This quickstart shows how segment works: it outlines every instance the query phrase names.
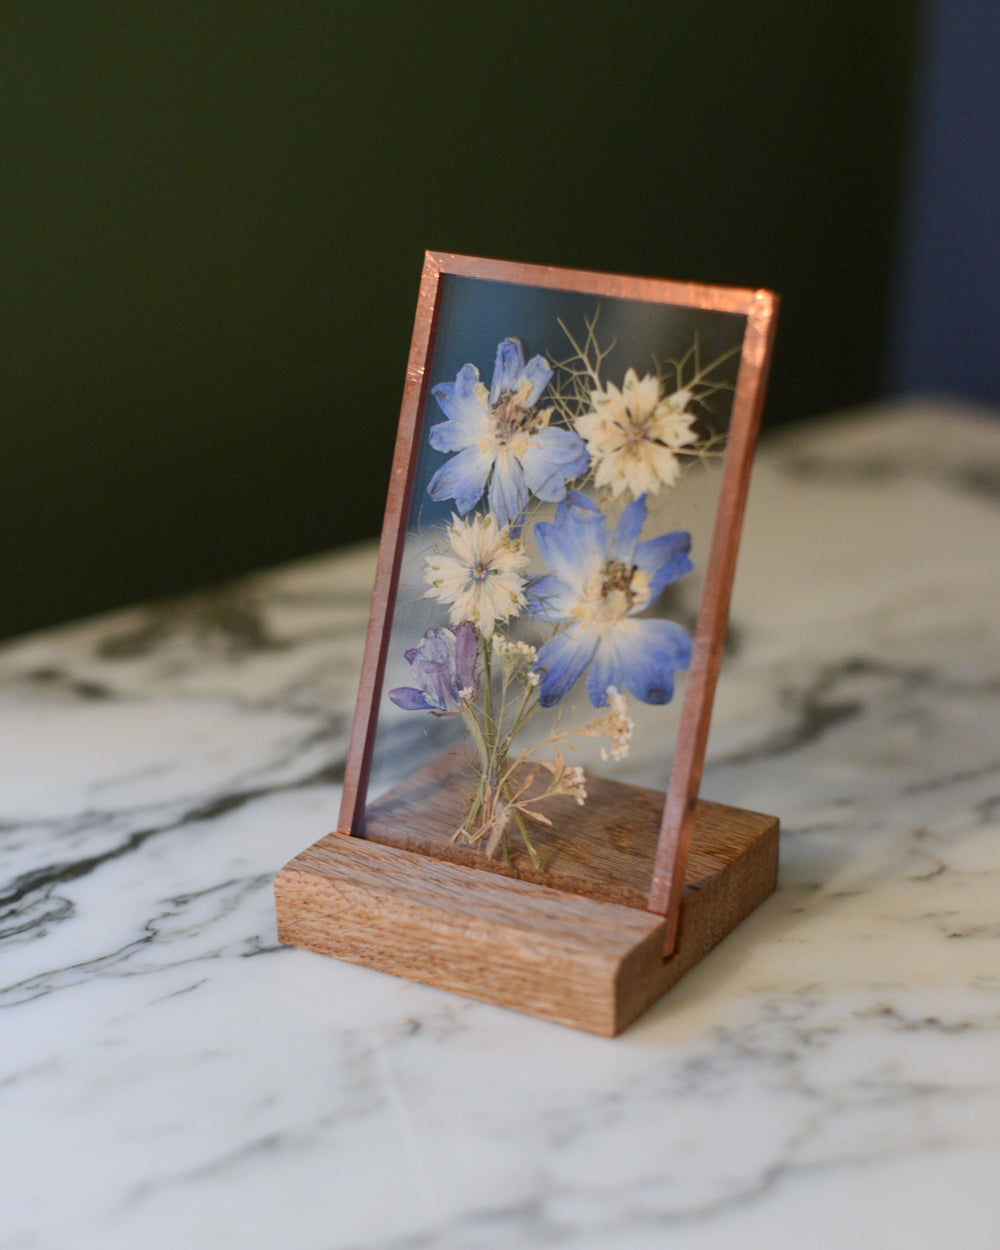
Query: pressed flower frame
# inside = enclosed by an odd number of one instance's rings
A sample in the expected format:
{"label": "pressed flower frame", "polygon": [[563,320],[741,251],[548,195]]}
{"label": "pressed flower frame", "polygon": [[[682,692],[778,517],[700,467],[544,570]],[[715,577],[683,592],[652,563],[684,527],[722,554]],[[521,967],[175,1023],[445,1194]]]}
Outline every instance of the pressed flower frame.
{"label": "pressed flower frame", "polygon": [[[470,814],[449,836],[495,861],[520,830],[538,868],[529,833],[559,820],[559,808],[586,801],[586,781],[570,753],[572,733],[606,737],[602,760],[628,751],[626,696],[640,705],[670,704],[678,680],[679,724],[662,757],[673,757],[645,908],[667,918],[666,948],[673,948],[749,476],[778,304],[771,293],[570,271],[428,253],[421,285],[338,830],[379,840],[385,828],[367,817],[368,789],[382,757],[403,756],[410,774],[416,757],[404,738],[394,744],[384,727],[388,715],[421,726],[431,746],[446,746],[445,724],[458,726],[469,751]],[[691,571],[690,536],[682,529],[648,530],[647,502],[664,504],[688,464],[709,456],[722,460],[710,544],[694,556],[701,580],[696,620],[683,624],[665,619],[657,600]],[[521,747],[527,728],[510,712],[505,739],[493,699],[509,691],[514,705],[541,712],[576,693],[590,708],[590,720],[540,731],[543,752]],[[665,323],[672,327],[674,347],[658,358]]]}

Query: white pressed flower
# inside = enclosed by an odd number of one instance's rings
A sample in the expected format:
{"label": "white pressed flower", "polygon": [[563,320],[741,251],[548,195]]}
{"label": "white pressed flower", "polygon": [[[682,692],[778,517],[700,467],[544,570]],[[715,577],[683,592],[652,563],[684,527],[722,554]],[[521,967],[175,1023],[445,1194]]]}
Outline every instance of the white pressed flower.
{"label": "white pressed flower", "polygon": [[533,671],[532,667],[537,659],[538,653],[537,648],[523,641],[515,641],[496,633],[492,640],[492,655],[500,660],[507,678],[515,678],[524,682],[529,689],[540,684],[540,675]]}
{"label": "white pressed flower", "polygon": [[525,605],[524,586],[528,558],[520,540],[515,538],[489,514],[476,514],[467,519],[454,516],[447,532],[450,552],[432,554],[427,560],[424,577],[430,588],[424,595],[449,606],[452,627],[471,620],[485,639],[492,637],[496,623],[517,615]]}
{"label": "white pressed flower", "polygon": [[628,755],[635,724],[627,714],[627,699],[614,685],[607,687],[607,695],[609,711],[600,722],[601,729],[611,742],[610,750],[602,747],[599,753],[602,760],[612,759],[619,761]]}
{"label": "white pressed flower", "polygon": [[537,659],[537,648],[523,641],[515,641],[498,634],[494,634],[492,646],[493,654],[498,658],[510,664],[511,668],[529,666]]}
{"label": "white pressed flower", "polygon": [[626,717],[627,709],[627,701],[624,695],[613,685],[609,685],[607,689],[608,705],[613,713],[617,716],[622,717]]}
{"label": "white pressed flower", "polygon": [[[539,759],[536,764],[551,773],[552,777],[543,797],[548,798],[563,796],[572,797],[579,805],[584,805],[587,797],[585,772],[582,767],[567,765],[561,749],[557,747],[555,760]],[[552,823],[547,820],[543,823]]]}
{"label": "white pressed flower", "polygon": [[585,805],[587,793],[585,786],[586,777],[583,768],[578,766],[573,766],[566,769],[563,779],[564,793],[573,798],[580,805]]}
{"label": "white pressed flower", "polygon": [[692,398],[691,390],[681,389],[668,396],[661,396],[661,383],[655,375],[648,374],[640,381],[633,368],[628,368],[621,391],[611,382],[604,389],[591,392],[592,411],[575,420],[575,429],[587,445],[597,487],[608,487],[616,498],[627,490],[635,497],[675,485],[681,472],[677,450],[698,441],[692,426],[696,417],[686,410]]}

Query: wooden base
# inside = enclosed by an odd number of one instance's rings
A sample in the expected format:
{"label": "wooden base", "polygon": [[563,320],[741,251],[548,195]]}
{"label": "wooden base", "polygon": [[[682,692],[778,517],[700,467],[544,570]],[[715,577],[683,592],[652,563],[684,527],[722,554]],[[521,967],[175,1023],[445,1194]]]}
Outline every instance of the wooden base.
{"label": "wooden base", "polygon": [[[431,837],[400,818],[426,810],[425,777],[419,774],[370,807],[366,838],[331,833],[290,861],[274,883],[280,941],[603,1035],[616,1035],[643,1012],[772,892],[776,882],[778,847],[777,818],[699,801],[682,905],[679,940],[674,956],[664,960],[665,920],[644,909],[646,889],[663,795],[593,778],[586,809],[617,813],[605,826],[605,847],[597,855],[593,821],[581,844],[555,831],[538,847],[547,872],[538,874],[525,855],[512,855],[512,864],[485,863],[478,851],[452,847],[447,836]],[[437,793],[449,786],[438,762]],[[374,833],[395,841],[395,846],[371,840]],[[629,825],[629,838],[623,842],[622,821]]]}

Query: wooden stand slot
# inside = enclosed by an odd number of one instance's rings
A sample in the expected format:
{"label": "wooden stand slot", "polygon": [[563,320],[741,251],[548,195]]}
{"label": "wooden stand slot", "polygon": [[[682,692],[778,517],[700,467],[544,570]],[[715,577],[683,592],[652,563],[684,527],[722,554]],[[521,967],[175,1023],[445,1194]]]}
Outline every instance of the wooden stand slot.
{"label": "wooden stand slot", "polygon": [[599,1034],[614,1035],[631,1023],[773,891],[777,873],[778,819],[710,802],[698,802],[682,900],[679,940],[674,955],[664,960],[665,918],[645,910],[664,798],[660,793],[591,776],[585,807],[556,799],[546,810],[555,825],[531,827],[543,871],[535,869],[514,830],[509,864],[486,860],[478,849],[453,845],[449,837],[463,817],[467,780],[462,756],[450,753],[411,777],[368,807],[365,838],[330,833],[287,864],[274,884],[280,941]]}

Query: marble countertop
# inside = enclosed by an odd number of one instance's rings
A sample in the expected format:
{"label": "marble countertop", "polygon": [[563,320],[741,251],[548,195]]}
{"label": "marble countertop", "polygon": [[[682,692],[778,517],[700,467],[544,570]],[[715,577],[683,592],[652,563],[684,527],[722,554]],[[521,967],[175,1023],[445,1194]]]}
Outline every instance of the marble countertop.
{"label": "marble countertop", "polygon": [[276,944],[271,886],[278,868],[334,825],[375,556],[371,547],[311,560],[183,600],[126,611],[18,640],[0,649],[0,1246],[5,1250],[137,1247],[441,1250],[635,1250],[870,1246],[996,1248],[1000,1201],[1000,421],[944,403],[911,402],[813,423],[770,439],[757,462],[734,602],[732,650],[720,686],[702,795],[781,816],[782,856],[778,892],[625,1035],[607,1041]]}

